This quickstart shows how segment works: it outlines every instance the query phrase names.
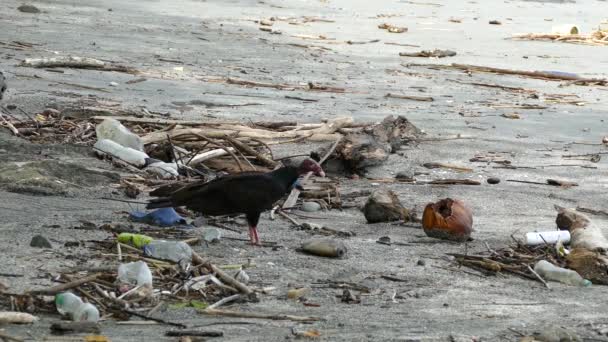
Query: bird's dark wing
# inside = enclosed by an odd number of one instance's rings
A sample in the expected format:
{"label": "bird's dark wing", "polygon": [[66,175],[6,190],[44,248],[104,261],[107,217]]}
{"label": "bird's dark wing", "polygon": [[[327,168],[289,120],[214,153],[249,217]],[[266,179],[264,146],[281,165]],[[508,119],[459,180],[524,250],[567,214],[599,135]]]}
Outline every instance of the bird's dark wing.
{"label": "bird's dark wing", "polygon": [[268,209],[286,193],[287,189],[283,184],[267,174],[241,174],[238,175],[221,178],[208,183],[197,185],[193,184],[185,187],[175,192],[171,197],[174,206],[179,206],[184,205],[193,210],[210,215],[223,215],[235,213],[261,212]]}

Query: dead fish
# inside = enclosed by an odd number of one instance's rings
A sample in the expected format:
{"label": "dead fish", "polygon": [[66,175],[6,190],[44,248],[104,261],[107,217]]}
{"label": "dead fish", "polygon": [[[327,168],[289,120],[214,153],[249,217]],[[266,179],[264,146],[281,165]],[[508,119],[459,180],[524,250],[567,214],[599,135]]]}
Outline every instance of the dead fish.
{"label": "dead fish", "polygon": [[336,257],[338,258],[343,256],[347,253],[347,249],[344,243],[340,241],[328,239],[311,239],[302,243],[302,244],[299,250],[304,253],[326,257]]}

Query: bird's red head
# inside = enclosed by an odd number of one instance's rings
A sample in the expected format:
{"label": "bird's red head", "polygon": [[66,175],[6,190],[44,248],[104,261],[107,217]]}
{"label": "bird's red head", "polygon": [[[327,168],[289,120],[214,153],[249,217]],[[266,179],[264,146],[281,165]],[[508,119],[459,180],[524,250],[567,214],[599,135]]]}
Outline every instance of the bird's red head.
{"label": "bird's red head", "polygon": [[299,174],[305,174],[309,172],[312,172],[315,176],[325,177],[325,173],[324,172],[318,163],[310,159],[305,159],[300,165],[298,170]]}

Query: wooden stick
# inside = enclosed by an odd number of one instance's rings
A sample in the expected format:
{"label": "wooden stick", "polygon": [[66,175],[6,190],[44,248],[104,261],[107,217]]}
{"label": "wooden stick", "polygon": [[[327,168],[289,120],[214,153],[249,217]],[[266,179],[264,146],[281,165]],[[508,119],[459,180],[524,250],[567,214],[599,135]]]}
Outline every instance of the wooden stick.
{"label": "wooden stick", "polygon": [[225,304],[238,300],[241,296],[240,294],[236,294],[222,299],[213,304],[208,306],[206,309],[214,309]]}
{"label": "wooden stick", "polygon": [[[226,155],[228,152],[222,148],[218,148],[213,150],[198,154],[192,157],[186,164],[190,166],[195,166],[200,163],[207,160]],[[232,150],[234,149],[232,148],[228,148]]]}
{"label": "wooden stick", "polygon": [[388,93],[384,96],[387,98],[393,98],[411,100],[427,102],[434,102],[434,97],[405,95]]}
{"label": "wooden stick", "polygon": [[268,158],[257,152],[252,148],[248,146],[240,141],[227,135],[224,139],[231,143],[237,148],[244,152],[256,157],[259,161],[268,166],[272,168],[276,167],[279,163]]}
{"label": "wooden stick", "polygon": [[277,320],[287,320],[299,322],[309,322],[322,321],[323,319],[319,317],[309,316],[295,316],[291,315],[271,314],[265,314],[248,312],[230,311],[226,310],[210,309],[206,309],[198,312],[205,314],[231,317],[252,318],[264,319]]}
{"label": "wooden stick", "polygon": [[237,156],[233,153],[231,149],[228,148],[222,144],[216,141],[211,139],[200,133],[193,132],[192,134],[210,143],[211,144],[221,148],[227,152],[229,154],[230,154],[237,164],[241,172],[243,171],[243,168]]}
{"label": "wooden stick", "polygon": [[19,135],[19,132],[17,128],[7,120],[4,117],[0,112],[0,118],[9,129],[15,135]]}
{"label": "wooden stick", "polygon": [[237,289],[242,293],[248,296],[252,294],[253,290],[244,284],[235,279],[216,266],[209,262],[207,262],[204,266],[216,274],[218,278],[219,278],[226,283],[231,286]]}
{"label": "wooden stick", "polygon": [[608,79],[595,79],[585,78],[575,75],[568,75],[537,71],[527,71],[506,69],[473,65],[452,63],[450,67],[463,70],[493,73],[513,75],[523,76],[532,78],[548,80],[565,81],[575,81],[593,83],[597,83],[601,85],[605,85],[608,84]]}
{"label": "wooden stick", "polygon": [[168,321],[158,318],[156,318],[143,314],[133,311],[127,309],[123,309],[123,311],[131,315],[145,319],[168,325],[175,326],[181,328],[187,328],[186,324],[172,322]]}
{"label": "wooden stick", "polygon": [[167,331],[165,334],[166,336],[175,337],[189,336],[206,337],[221,337],[223,336],[223,332],[219,331],[209,331],[187,330],[183,330],[181,331]]}
{"label": "wooden stick", "polygon": [[530,265],[526,265],[529,271],[541,282],[546,286],[546,288],[550,289],[550,287],[546,281],[536,272],[534,270]]}
{"label": "wooden stick", "polygon": [[95,59],[86,57],[66,56],[62,56],[60,57],[29,59],[25,59],[21,64],[21,66],[40,68],[65,68],[88,69],[107,71],[115,71],[129,73],[137,73],[137,70],[132,68],[120,65],[114,65]]}
{"label": "wooden stick", "polygon": [[62,284],[47,289],[41,290],[36,290],[27,292],[30,294],[41,294],[52,295],[71,289],[91,281],[92,282],[102,275],[98,273],[92,275]]}

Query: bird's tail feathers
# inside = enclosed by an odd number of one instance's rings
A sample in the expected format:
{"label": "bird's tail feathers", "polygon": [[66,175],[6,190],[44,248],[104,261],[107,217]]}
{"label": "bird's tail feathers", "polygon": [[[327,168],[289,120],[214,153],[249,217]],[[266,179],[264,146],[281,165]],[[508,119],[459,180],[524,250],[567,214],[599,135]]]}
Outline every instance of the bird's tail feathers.
{"label": "bird's tail feathers", "polygon": [[153,209],[171,207],[173,206],[173,203],[170,197],[161,197],[161,198],[157,198],[151,199],[147,205],[146,204],[146,209]]}

